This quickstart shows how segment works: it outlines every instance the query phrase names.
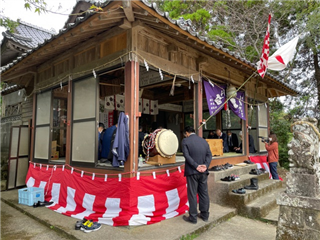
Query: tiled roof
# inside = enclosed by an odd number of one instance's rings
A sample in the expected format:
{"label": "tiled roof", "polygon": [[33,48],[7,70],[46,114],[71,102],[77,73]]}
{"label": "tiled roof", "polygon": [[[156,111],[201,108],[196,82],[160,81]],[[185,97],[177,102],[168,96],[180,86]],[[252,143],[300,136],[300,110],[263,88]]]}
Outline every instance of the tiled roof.
{"label": "tiled roof", "polygon": [[15,34],[8,31],[2,33],[5,38],[9,39],[18,44],[26,48],[31,49],[32,49],[43,43],[46,39],[50,39],[55,33],[55,32],[47,30],[31,24],[21,21],[19,21],[19,25],[18,25],[15,30]]}
{"label": "tiled roof", "polygon": [[[170,16],[169,12],[163,12],[158,6],[157,2],[152,2],[149,0],[141,0],[144,4],[150,8],[153,8],[160,16],[164,17],[172,23],[178,26],[183,30],[187,32],[193,36],[196,37],[203,42],[208,44],[214,47],[219,50],[220,50],[229,55],[234,57],[244,63],[249,65],[254,68],[257,68],[256,64],[253,63],[244,58],[241,57],[238,53],[231,51],[228,49],[223,47],[223,46],[212,41],[207,37],[196,31],[193,25],[191,20],[186,20],[182,17],[176,20],[172,19]],[[297,90],[294,89],[289,85],[283,82],[280,77],[275,76],[267,72],[266,75],[274,79],[279,83],[285,86],[291,90],[292,91],[298,93]]]}
{"label": "tiled roof", "polygon": [[[157,3],[149,0],[142,0],[140,1],[150,8],[155,10],[160,16],[164,17],[173,24],[177,25],[178,27],[187,32],[193,36],[196,37],[204,43],[206,43],[212,46],[217,49],[222,51],[231,57],[233,57],[239,60],[243,63],[249,65],[254,68],[257,68],[256,64],[252,63],[244,58],[240,57],[238,53],[233,52],[228,49],[223,47],[223,46],[212,41],[207,37],[196,31],[195,30],[191,20],[185,20],[184,18],[180,18],[177,20],[171,19],[168,12],[164,12],[159,8]],[[83,22],[95,13],[94,11],[90,12],[87,12],[83,15],[81,17],[77,17],[75,22],[67,24],[65,28],[61,29],[58,34],[52,36],[43,43],[34,48],[26,53],[23,54],[11,63],[2,68],[0,72],[4,72],[12,67],[26,57],[46,44],[51,41],[72,29],[78,25]],[[288,88],[293,92],[298,93],[296,90],[289,85],[285,83],[278,77],[274,76],[267,72],[266,75],[276,80],[279,84],[284,86]],[[102,8],[108,5],[111,1],[107,1],[103,3],[99,2],[95,3],[89,0],[85,0],[97,6],[101,6]]]}

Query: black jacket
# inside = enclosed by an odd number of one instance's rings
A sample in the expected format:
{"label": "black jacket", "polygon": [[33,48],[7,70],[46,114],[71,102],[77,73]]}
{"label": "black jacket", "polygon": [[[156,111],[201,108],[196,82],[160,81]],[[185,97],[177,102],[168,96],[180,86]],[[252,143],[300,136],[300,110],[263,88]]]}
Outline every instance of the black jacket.
{"label": "black jacket", "polygon": [[[184,155],[185,159],[185,176],[196,174],[202,174],[195,169],[200,165],[206,165],[208,169],[212,159],[212,154],[209,147],[208,143],[202,138],[201,138],[195,134],[191,134],[190,136],[182,140],[182,151]],[[208,170],[203,173],[208,174]]]}
{"label": "black jacket", "polygon": [[230,151],[234,151],[233,149],[239,146],[238,138],[236,134],[235,133],[231,133],[233,134],[229,137],[227,134],[227,139],[229,150]]}

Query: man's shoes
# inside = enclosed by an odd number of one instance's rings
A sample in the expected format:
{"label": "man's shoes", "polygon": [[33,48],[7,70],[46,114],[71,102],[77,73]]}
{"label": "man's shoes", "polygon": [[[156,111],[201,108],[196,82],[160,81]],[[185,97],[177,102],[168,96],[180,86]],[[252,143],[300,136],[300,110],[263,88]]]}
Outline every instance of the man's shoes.
{"label": "man's shoes", "polygon": [[234,165],[227,163],[223,165],[226,169],[230,169],[234,167],[232,166]]}
{"label": "man's shoes", "polygon": [[255,164],[251,161],[250,160],[250,159],[246,160],[243,162],[249,164]]}
{"label": "man's shoes", "polygon": [[241,188],[237,189],[231,191],[234,193],[241,194],[245,194],[246,193],[245,189]]}
{"label": "man's shoes", "polygon": [[44,201],[42,202],[43,201],[38,201],[38,202],[33,204],[33,207],[36,208],[37,207],[41,207],[48,206],[53,204],[53,202]]}
{"label": "man's shoes", "polygon": [[213,166],[213,167],[208,170],[211,171],[220,171],[223,170],[219,167],[221,166]]}
{"label": "man's shoes", "polygon": [[219,179],[222,181],[229,181],[227,182],[235,181],[235,177],[233,176],[227,176],[224,178]]}
{"label": "man's shoes", "polygon": [[208,222],[208,218],[206,218],[206,219],[201,216],[201,212],[200,214],[199,212],[197,216],[205,222]]}
{"label": "man's shoes", "polygon": [[197,221],[193,221],[189,219],[191,218],[184,215],[183,218],[183,220],[190,223],[195,224],[197,223]]}

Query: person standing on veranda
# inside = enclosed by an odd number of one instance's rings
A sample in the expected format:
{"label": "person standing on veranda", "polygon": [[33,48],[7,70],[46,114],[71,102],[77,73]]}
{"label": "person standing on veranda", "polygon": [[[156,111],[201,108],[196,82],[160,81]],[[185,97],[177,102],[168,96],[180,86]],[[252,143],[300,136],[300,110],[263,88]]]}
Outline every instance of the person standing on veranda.
{"label": "person standing on veranda", "polygon": [[271,174],[273,179],[278,180],[279,180],[279,177],[277,171],[277,165],[279,160],[278,145],[276,134],[270,134],[269,137],[269,142],[263,142],[265,143],[265,147],[268,153],[268,161],[270,169]]}
{"label": "person standing on veranda", "polygon": [[[209,215],[209,207],[210,203],[209,199],[208,190],[207,180],[209,172],[208,173],[208,168],[212,159],[212,154],[209,147],[208,143],[202,138],[196,135],[193,127],[187,126],[184,130],[184,135],[185,137],[182,142],[182,148],[183,154],[185,158],[185,176],[187,180],[187,192],[189,204],[189,216],[183,216],[183,219],[188,222],[195,224],[197,223],[197,217],[201,218],[204,221],[208,221]],[[199,208],[200,212],[198,215],[197,204],[197,193],[199,197]]]}

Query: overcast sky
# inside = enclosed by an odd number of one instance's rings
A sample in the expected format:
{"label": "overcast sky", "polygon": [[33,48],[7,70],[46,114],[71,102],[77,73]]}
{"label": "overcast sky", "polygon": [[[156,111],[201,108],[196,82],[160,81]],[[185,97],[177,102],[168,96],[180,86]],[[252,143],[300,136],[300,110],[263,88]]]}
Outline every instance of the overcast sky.
{"label": "overcast sky", "polygon": [[[48,13],[43,13],[39,14],[34,12],[34,7],[32,11],[24,9],[25,0],[1,0],[1,15],[10,18],[11,20],[15,20],[20,19],[25,22],[50,30],[54,29],[57,32],[63,27],[68,17],[67,14],[70,14],[72,10],[74,5],[76,4],[76,0],[44,0],[47,4],[47,9],[60,14]],[[6,29],[1,28],[1,33]],[[2,39],[2,33],[1,36]]]}

